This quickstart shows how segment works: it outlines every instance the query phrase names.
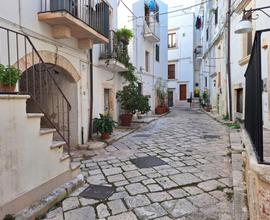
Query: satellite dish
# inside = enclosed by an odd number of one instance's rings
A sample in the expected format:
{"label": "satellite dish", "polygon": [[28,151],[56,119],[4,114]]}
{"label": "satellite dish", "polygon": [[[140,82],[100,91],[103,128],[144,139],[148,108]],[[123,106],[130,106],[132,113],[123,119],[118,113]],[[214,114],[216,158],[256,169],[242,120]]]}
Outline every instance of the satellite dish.
{"label": "satellite dish", "polygon": [[147,0],[147,5],[150,11],[155,11],[156,7],[156,5],[155,0]]}

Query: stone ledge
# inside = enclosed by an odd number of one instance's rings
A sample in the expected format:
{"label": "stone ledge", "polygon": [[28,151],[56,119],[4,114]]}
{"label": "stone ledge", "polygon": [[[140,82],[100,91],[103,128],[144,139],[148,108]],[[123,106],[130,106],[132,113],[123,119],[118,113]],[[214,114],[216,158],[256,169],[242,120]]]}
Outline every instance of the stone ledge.
{"label": "stone ledge", "polygon": [[30,95],[26,95],[12,94],[0,94],[0,99],[29,99],[30,97]]}
{"label": "stone ledge", "polygon": [[55,190],[46,197],[43,198],[29,207],[25,209],[16,215],[16,220],[32,220],[36,219],[41,216],[45,213],[52,207],[56,204],[61,201],[78,188],[84,184],[84,178],[82,174],[80,174],[72,180],[66,183]]}

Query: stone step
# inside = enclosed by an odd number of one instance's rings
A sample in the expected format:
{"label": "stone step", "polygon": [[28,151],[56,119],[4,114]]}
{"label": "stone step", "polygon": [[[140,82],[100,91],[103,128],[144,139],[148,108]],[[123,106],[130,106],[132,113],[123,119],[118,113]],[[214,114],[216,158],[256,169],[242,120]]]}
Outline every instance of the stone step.
{"label": "stone step", "polygon": [[44,135],[56,132],[56,129],[45,128],[41,128],[40,131],[40,135]]}
{"label": "stone step", "polygon": [[52,145],[49,147],[52,149],[63,147],[65,144],[66,146],[66,142],[64,141],[53,141]]}

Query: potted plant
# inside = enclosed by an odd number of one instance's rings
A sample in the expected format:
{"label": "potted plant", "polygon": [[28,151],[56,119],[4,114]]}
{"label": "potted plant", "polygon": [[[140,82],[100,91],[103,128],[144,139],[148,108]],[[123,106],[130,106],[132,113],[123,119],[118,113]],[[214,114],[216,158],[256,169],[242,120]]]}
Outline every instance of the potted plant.
{"label": "potted plant", "polygon": [[202,93],[201,104],[205,111],[210,112],[211,108],[211,106],[209,104],[209,96],[207,91],[204,91],[203,95]]}
{"label": "potted plant", "polygon": [[140,117],[141,114],[145,114],[148,113],[151,109],[151,108],[149,104],[149,97],[147,96],[139,95],[137,103],[137,108],[138,112],[140,115],[137,116]]}
{"label": "potted plant", "polygon": [[166,105],[165,98],[166,100],[166,92],[162,89],[159,87],[158,87],[157,91],[158,105],[155,110],[155,113],[158,114],[163,114],[169,111],[169,109]]}
{"label": "potted plant", "polygon": [[117,30],[115,34],[116,34],[116,36],[117,40],[121,42],[126,45],[130,44],[129,43],[129,41],[133,36],[133,35],[132,31],[126,28],[122,28],[118,30]]}
{"label": "potted plant", "polygon": [[101,139],[104,140],[109,139],[111,134],[112,133],[114,128],[116,127],[117,123],[118,122],[113,121],[113,119],[108,115],[99,114],[100,118],[95,118],[94,121],[94,126],[95,126],[97,130],[97,134],[101,133]]}
{"label": "potted plant", "polygon": [[0,64],[0,92],[6,92],[10,93],[15,91],[16,84],[17,82],[20,78],[20,70],[19,70],[16,68],[11,66],[7,66],[5,67],[4,65]]}
{"label": "potted plant", "polygon": [[120,115],[121,125],[126,126],[130,126],[132,120],[133,114],[135,114],[137,110],[138,92],[138,90],[135,84],[133,83],[132,83],[127,86],[125,86],[123,90],[117,92],[116,97],[121,106],[121,108],[124,112],[124,113]]}

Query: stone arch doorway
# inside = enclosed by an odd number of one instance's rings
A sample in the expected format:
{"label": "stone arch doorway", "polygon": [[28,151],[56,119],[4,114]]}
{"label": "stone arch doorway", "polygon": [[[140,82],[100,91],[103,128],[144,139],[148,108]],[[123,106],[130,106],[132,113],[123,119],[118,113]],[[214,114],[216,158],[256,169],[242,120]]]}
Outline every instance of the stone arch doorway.
{"label": "stone arch doorway", "polygon": [[38,63],[24,70],[19,83],[19,88],[21,92],[30,93],[32,98],[27,101],[27,112],[31,113],[44,112],[46,116],[42,118],[41,125],[42,128],[56,128],[58,132],[54,132],[54,140],[60,140],[64,138],[66,140],[70,139],[70,145],[73,146],[78,144],[78,97],[77,78],[61,66],[49,63]]}

